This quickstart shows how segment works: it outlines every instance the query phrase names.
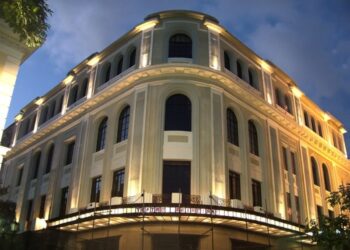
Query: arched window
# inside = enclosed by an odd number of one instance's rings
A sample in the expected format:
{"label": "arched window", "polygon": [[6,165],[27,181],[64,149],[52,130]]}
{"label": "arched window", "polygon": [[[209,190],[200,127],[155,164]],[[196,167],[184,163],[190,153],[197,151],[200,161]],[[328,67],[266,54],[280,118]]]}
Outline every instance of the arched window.
{"label": "arched window", "polygon": [[322,164],[324,179],[324,181],[325,189],[330,192],[331,190],[330,178],[327,166],[324,164]]}
{"label": "arched window", "polygon": [[117,62],[116,76],[117,75],[118,75],[122,72],[123,68],[123,56],[121,56]]}
{"label": "arched window", "polygon": [[169,131],[191,131],[191,102],[187,96],[180,94],[176,94],[169,97],[166,102],[165,119],[165,121],[164,130]]}
{"label": "arched window", "polygon": [[136,59],[136,48],[133,48],[130,53],[129,58],[129,67],[133,67],[131,66],[135,65]]}
{"label": "arched window", "polygon": [[54,152],[54,145],[52,145],[54,144],[50,145],[47,155],[46,165],[45,169],[45,173],[49,173],[51,170],[52,163]]}
{"label": "arched window", "polygon": [[258,135],[256,127],[253,121],[249,120],[248,125],[249,133],[249,137],[250,153],[255,154],[253,155],[259,156],[258,138]]}
{"label": "arched window", "polygon": [[68,106],[72,105],[73,104],[77,101],[78,91],[78,85],[75,85],[75,87],[74,85],[70,91],[69,98]]}
{"label": "arched window", "polygon": [[230,59],[228,54],[225,50],[224,55],[224,64],[226,69],[231,70],[230,61]]}
{"label": "arched window", "polygon": [[41,157],[41,151],[39,151],[35,153],[33,159],[32,164],[33,164],[32,166],[33,170],[33,174],[32,179],[36,179],[38,176],[39,169],[40,165]]}
{"label": "arched window", "polygon": [[236,62],[237,72],[237,76],[242,79],[243,79],[243,75],[242,66],[241,62],[238,60]]}
{"label": "arched window", "polygon": [[130,106],[126,106],[121,112],[119,118],[118,124],[117,143],[126,140],[128,137],[129,120],[130,114]]}
{"label": "arched window", "polygon": [[238,124],[237,119],[235,114],[231,109],[227,109],[227,136],[228,142],[229,142],[237,146],[239,145],[238,130]]}
{"label": "arched window", "polygon": [[102,73],[101,84],[108,82],[110,79],[111,65],[112,64],[108,62],[103,66]]}
{"label": "arched window", "polygon": [[256,80],[255,77],[255,73],[253,69],[249,68],[248,70],[249,84],[250,85],[255,88],[257,88]]}
{"label": "arched window", "polygon": [[317,163],[314,157],[311,157],[311,161],[312,173],[314,185],[315,185],[319,186],[320,185],[319,180],[318,168]]}
{"label": "arched window", "polygon": [[169,38],[169,46],[168,57],[173,57],[192,58],[192,41],[190,37],[185,34],[176,34]]}
{"label": "arched window", "polygon": [[88,78],[85,78],[82,83],[81,86],[79,95],[79,99],[80,99],[87,95],[88,83]]}
{"label": "arched window", "polygon": [[107,130],[107,126],[108,118],[106,117],[104,117],[102,121],[100,123],[98,128],[98,132],[96,146],[96,152],[101,150],[104,149],[105,145],[106,135]]}

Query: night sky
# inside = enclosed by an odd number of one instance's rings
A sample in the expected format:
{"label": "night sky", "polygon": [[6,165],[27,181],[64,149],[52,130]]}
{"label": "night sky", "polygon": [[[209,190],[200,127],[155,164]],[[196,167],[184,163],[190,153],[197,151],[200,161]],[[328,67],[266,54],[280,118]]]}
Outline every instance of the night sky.
{"label": "night sky", "polygon": [[346,135],[348,150],[350,152],[350,118],[348,109],[350,102],[350,0],[336,0],[332,1],[322,0],[292,0],[288,1],[278,0],[246,0],[242,1],[230,0],[138,0],[130,0],[126,1],[116,0],[51,0],[47,2],[54,13],[49,20],[51,27],[47,40],[43,46],[24,62],[20,69],[8,117],[7,125],[11,124],[19,110],[37,96],[43,95],[50,89],[64,79],[68,71],[92,53],[101,50],[142,21],[144,17],[151,13],[171,9],[182,9],[200,11],[216,17],[227,30],[263,58],[271,61],[283,70],[297,83],[301,90],[324,110],[331,113],[340,120],[349,131]]}

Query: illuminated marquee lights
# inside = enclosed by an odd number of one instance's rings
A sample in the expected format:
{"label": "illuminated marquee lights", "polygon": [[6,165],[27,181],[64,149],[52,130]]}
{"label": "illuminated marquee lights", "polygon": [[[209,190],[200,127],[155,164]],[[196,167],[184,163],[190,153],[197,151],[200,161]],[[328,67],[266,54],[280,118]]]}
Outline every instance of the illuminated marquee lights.
{"label": "illuminated marquee lights", "polygon": [[210,217],[211,216],[218,216],[227,219],[249,220],[249,221],[261,223],[268,225],[272,227],[277,227],[285,229],[291,231],[300,232],[304,232],[298,226],[291,224],[287,222],[283,222],[272,218],[267,218],[264,214],[260,215],[253,214],[244,211],[240,212],[221,209],[215,209],[195,207],[181,207],[159,206],[147,206],[143,207],[123,207],[107,209],[98,210],[94,212],[89,211],[78,215],[74,215],[70,217],[54,221],[48,222],[48,227],[53,227],[62,226],[67,224],[76,222],[79,219],[83,219],[91,218],[91,219],[95,216],[107,216],[124,215],[126,216],[131,215],[135,215],[144,214],[142,213],[151,215],[164,214],[171,216],[187,215],[191,214],[194,215]]}

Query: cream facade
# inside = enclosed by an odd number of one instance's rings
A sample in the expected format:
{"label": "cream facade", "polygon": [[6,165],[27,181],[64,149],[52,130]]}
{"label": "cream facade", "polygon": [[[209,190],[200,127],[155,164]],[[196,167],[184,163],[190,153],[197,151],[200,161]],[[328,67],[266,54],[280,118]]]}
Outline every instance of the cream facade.
{"label": "cream facade", "polygon": [[[20,42],[18,35],[14,34],[10,27],[0,18],[0,138],[2,138],[3,132],[5,125],[8,112],[10,105],[13,92],[18,71],[21,64],[36,48],[29,48]],[[7,147],[0,144],[0,170],[2,165],[4,155],[10,149]]]}
{"label": "cream facade", "polygon": [[279,68],[261,58],[221,27],[215,18],[201,13],[182,11],[169,11],[150,15],[140,24],[101,52],[93,54],[70,71],[65,79],[45,95],[24,107],[23,117],[17,121],[11,149],[7,154],[1,177],[5,187],[9,185],[9,193],[2,198],[17,202],[16,218],[22,231],[52,228],[72,232],[88,243],[109,242],[117,249],[235,249],[242,246],[252,247],[275,246],[277,250],[282,239],[296,236],[295,247],[307,248],[308,242],[303,240],[303,223],[308,219],[337,212],[328,207],[325,198],[342,183],[350,181],[350,169],[343,136],[345,129],[337,119],[322,110],[298,89],[297,85]]}

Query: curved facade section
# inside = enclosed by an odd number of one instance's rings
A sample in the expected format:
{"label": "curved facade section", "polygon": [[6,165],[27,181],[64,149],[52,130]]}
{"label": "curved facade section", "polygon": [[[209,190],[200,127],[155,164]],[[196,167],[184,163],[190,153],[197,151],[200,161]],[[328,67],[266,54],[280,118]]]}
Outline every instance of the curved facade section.
{"label": "curved facade section", "polygon": [[344,130],[340,122],[320,109],[299,90],[294,82],[278,68],[262,59],[222,28],[216,19],[201,13],[181,11],[155,13],[104,50],[91,56],[75,67],[63,81],[41,98],[27,105],[17,120],[16,129],[1,177],[4,184],[9,186],[9,192],[5,198],[17,202],[16,218],[22,231],[41,229],[45,227],[73,232],[89,242],[91,233],[96,231],[96,239],[103,238],[101,232],[106,233],[123,249],[165,249],[166,243],[188,245],[194,249],[235,249],[240,246],[257,247],[276,245],[284,237],[295,236],[295,244],[308,244],[298,237],[303,234],[303,224],[306,219],[334,213],[324,199],[340,184],[350,180],[350,172],[342,135]]}

